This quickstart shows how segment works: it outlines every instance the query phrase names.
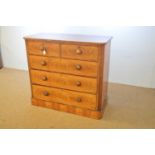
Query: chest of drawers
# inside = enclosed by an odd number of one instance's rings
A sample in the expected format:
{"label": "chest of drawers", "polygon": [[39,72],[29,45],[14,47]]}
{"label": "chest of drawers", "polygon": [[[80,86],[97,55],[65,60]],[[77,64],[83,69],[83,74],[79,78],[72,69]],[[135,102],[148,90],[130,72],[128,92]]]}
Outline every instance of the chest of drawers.
{"label": "chest of drawers", "polygon": [[107,96],[108,77],[109,63],[110,47],[111,37],[98,36],[94,36],[63,34],[38,34],[30,36],[26,36],[25,39],[27,54],[29,70],[31,84],[32,96],[32,104],[35,105],[76,114],[92,118],[98,119],[102,118],[104,108],[106,103],[105,100]]}

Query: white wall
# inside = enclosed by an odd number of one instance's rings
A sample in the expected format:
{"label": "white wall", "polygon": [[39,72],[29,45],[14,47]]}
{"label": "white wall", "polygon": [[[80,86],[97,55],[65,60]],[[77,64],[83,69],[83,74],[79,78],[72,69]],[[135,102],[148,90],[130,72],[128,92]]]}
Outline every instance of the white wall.
{"label": "white wall", "polygon": [[1,27],[1,40],[2,56],[5,67],[21,69],[27,69],[27,65],[25,47],[24,43],[23,36],[30,34],[44,32],[72,33],[81,34],[110,35],[113,37],[111,48],[110,72],[110,76],[109,78],[111,82],[129,84],[131,85],[155,88],[155,27]]}
{"label": "white wall", "polygon": [[39,33],[43,31],[43,30],[47,30],[44,32],[62,32],[61,28],[54,28],[50,29],[46,27],[38,28],[40,27],[15,27],[9,26],[11,27],[1,27],[1,42],[2,56],[3,62],[5,67],[11,68],[22,69],[27,70],[27,62],[25,44],[23,37],[26,35],[32,34],[35,33]]}

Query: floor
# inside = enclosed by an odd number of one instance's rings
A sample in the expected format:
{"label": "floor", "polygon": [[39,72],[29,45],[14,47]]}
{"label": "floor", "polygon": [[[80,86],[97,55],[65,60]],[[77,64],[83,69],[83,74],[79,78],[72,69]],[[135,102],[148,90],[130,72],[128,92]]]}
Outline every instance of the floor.
{"label": "floor", "polygon": [[125,85],[115,84],[109,84],[109,98],[107,106],[105,110],[104,117],[100,120],[96,120],[71,114],[66,113],[44,108],[31,105],[30,96],[31,96],[29,80],[28,71],[23,71],[11,69],[3,68],[0,72],[0,128],[52,128],[50,129],[57,128],[155,128],[155,89],[142,88]]}

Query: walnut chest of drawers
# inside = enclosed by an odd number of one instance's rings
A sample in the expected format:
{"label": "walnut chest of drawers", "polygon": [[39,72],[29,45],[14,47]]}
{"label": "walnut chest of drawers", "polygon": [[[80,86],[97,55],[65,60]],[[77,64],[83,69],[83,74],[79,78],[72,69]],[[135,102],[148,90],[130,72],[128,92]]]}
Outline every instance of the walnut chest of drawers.
{"label": "walnut chest of drawers", "polygon": [[110,47],[111,37],[97,36],[86,35],[52,34],[35,34],[37,35],[27,36],[25,38],[30,78],[31,82],[32,96],[32,104],[35,105],[76,114],[92,118],[99,119],[102,117],[104,108],[106,103],[105,100],[107,96],[108,73],[109,63]]}

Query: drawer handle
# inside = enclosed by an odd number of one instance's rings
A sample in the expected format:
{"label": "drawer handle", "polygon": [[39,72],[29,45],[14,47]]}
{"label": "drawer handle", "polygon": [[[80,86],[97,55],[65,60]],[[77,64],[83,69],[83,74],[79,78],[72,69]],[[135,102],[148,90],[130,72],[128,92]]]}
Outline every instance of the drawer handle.
{"label": "drawer handle", "polygon": [[47,49],[46,48],[42,48],[41,50],[43,55],[46,55],[47,53]]}
{"label": "drawer handle", "polygon": [[82,66],[78,64],[76,65],[75,66],[77,70],[81,70]]}
{"label": "drawer handle", "polygon": [[82,50],[79,48],[77,49],[76,50],[76,54],[82,54]]}
{"label": "drawer handle", "polygon": [[49,96],[49,92],[45,91],[43,93],[44,96]]}
{"label": "drawer handle", "polygon": [[78,102],[82,102],[82,99],[79,97],[77,97],[76,100]]}
{"label": "drawer handle", "polygon": [[49,79],[45,76],[43,76],[42,79],[43,81],[47,81]]}
{"label": "drawer handle", "polygon": [[44,66],[48,65],[47,64],[46,61],[41,61],[41,65]]}
{"label": "drawer handle", "polygon": [[79,81],[77,81],[76,84],[76,86],[81,86],[81,82]]}

